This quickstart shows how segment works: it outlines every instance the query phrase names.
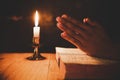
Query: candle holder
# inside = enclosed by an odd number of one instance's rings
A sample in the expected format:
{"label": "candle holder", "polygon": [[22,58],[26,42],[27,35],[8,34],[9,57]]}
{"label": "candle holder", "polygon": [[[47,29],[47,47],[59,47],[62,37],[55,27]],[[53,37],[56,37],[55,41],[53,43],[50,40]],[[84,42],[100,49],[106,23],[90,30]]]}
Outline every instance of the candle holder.
{"label": "candle holder", "polygon": [[33,37],[33,45],[34,51],[33,56],[27,58],[30,60],[42,60],[46,58],[40,54],[39,49],[39,37]]}

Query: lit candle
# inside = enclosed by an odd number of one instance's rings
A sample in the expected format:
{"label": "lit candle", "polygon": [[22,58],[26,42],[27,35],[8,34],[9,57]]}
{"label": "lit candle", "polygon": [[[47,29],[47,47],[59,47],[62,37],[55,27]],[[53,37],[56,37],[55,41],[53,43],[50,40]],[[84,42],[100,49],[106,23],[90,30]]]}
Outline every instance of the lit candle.
{"label": "lit candle", "polygon": [[36,10],[35,17],[35,27],[33,29],[33,35],[34,33],[33,37],[35,38],[40,37],[40,27],[38,26],[39,20],[38,10],[37,12]]}

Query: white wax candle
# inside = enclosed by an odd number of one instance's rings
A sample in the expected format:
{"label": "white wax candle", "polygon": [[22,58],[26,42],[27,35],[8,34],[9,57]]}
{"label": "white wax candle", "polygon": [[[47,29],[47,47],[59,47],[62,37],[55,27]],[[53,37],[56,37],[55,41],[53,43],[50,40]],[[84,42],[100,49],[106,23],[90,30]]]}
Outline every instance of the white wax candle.
{"label": "white wax candle", "polygon": [[40,27],[36,26],[38,27],[35,26],[33,30],[34,34],[33,32],[34,36],[35,37],[39,37],[40,35]]}
{"label": "white wax candle", "polygon": [[35,27],[33,29],[33,33],[34,35],[32,36],[36,37],[40,37],[40,27],[38,25],[39,19],[38,12],[36,10],[35,19]]}

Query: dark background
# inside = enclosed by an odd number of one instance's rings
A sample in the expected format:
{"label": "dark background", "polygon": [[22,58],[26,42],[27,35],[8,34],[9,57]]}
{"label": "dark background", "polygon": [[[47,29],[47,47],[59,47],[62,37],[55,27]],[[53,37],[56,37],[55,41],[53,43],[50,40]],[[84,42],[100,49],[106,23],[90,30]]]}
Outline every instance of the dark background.
{"label": "dark background", "polygon": [[33,32],[34,22],[34,14],[37,9],[40,15],[40,20],[39,25],[41,29],[40,49],[41,52],[55,52],[55,48],[56,46],[67,47],[76,47],[74,46],[68,42],[62,39],[60,36],[61,31],[56,27],[56,20],[55,20],[57,16],[60,16],[65,13],[81,21],[84,17],[88,17],[92,19],[97,21],[102,24],[107,31],[111,39],[115,42],[119,42],[119,33],[120,35],[119,26],[120,21],[119,14],[119,4],[118,0],[114,1],[116,0],[1,0],[0,3],[0,52],[33,52],[32,41]]}

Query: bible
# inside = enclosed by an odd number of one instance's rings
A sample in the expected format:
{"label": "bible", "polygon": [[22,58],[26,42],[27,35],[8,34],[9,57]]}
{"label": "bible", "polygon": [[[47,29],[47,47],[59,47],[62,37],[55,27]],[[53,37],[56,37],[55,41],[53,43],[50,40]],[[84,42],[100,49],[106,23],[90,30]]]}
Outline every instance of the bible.
{"label": "bible", "polygon": [[118,66],[115,65],[119,63],[116,61],[111,60],[107,59],[105,59],[89,56],[83,51],[77,48],[69,48],[59,47],[54,48],[56,49],[56,60],[58,64],[59,68],[59,72],[61,77],[67,79],[104,79],[111,78],[109,79],[113,78],[115,79],[117,75],[118,78],[117,74],[115,74],[117,70],[120,66],[116,65]]}

